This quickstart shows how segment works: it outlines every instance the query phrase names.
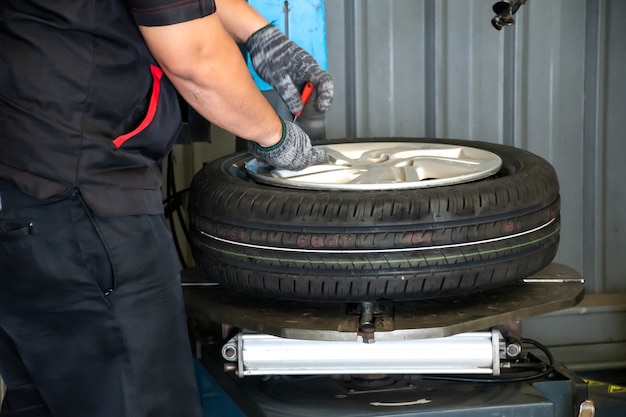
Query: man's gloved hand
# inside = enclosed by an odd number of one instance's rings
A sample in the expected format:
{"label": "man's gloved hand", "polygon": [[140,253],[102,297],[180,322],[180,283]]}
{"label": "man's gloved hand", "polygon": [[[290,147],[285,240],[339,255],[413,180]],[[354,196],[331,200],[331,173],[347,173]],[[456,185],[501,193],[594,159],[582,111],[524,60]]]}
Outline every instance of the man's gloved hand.
{"label": "man's gloved hand", "polygon": [[313,148],[309,137],[299,126],[294,123],[281,120],[283,124],[283,134],[281,140],[276,144],[270,147],[261,147],[256,142],[248,141],[248,149],[256,158],[260,159],[277,168],[292,170],[301,170],[311,165],[328,163],[329,158],[325,150]]}
{"label": "man's gloved hand", "polygon": [[306,81],[310,81],[316,86],[317,96],[315,103],[315,109],[319,112],[325,112],[330,107],[333,96],[333,82],[331,76],[319,66],[311,55],[288,38],[272,25],[269,25],[252,34],[245,44],[250,54],[252,64],[257,74],[272,86],[284,100],[292,114],[296,114],[302,110],[303,106],[301,98],[301,92]]}

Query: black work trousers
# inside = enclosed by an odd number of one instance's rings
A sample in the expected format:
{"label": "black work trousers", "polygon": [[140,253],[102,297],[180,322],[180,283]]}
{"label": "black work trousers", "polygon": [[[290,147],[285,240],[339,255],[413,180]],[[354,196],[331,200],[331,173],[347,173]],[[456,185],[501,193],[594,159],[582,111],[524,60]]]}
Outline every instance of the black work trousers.
{"label": "black work trousers", "polygon": [[79,194],[57,202],[41,202],[25,195],[6,183],[0,182],[0,374],[9,386],[0,417],[198,417],[202,415],[187,333],[178,264],[169,230],[162,216],[95,217],[83,203]]}

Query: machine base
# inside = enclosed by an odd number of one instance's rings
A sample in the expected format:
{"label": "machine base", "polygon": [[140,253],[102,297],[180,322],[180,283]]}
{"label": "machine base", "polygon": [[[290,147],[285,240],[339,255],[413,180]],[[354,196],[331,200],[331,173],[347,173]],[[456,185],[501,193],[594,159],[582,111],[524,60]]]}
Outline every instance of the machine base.
{"label": "machine base", "polygon": [[202,363],[205,371],[201,385],[204,390],[206,417],[227,415],[219,413],[219,405],[228,397],[228,415],[234,417],[327,417],[386,416],[471,417],[494,416],[579,417],[580,405],[588,401],[587,387],[584,381],[559,364],[549,376],[534,381],[518,382],[486,382],[466,377],[456,380],[452,378],[423,377],[412,375],[342,377],[320,376],[290,377],[286,376],[237,378],[233,373],[224,373],[220,366],[206,353]]}
{"label": "machine base", "polygon": [[[481,416],[586,417],[594,410],[596,417],[614,417],[626,415],[626,400],[613,396],[610,407],[594,409],[592,386],[560,364],[547,362],[525,351],[524,362],[549,372],[505,373],[497,377],[480,375],[373,374],[365,375],[268,375],[240,377],[233,372],[224,372],[223,344],[241,330],[299,340],[378,342],[384,340],[400,341],[446,337],[462,333],[498,328],[506,335],[522,338],[514,324],[526,316],[542,314],[575,306],[584,296],[584,281],[574,270],[559,264],[551,264],[547,268],[517,284],[470,296],[432,300],[375,303],[374,305],[353,303],[302,303],[245,295],[221,287],[194,272],[183,274],[185,300],[198,358],[198,377],[206,417],[221,416],[271,417],[318,416],[330,417],[383,416],[477,417]],[[368,307],[371,313],[367,322],[363,319]]]}

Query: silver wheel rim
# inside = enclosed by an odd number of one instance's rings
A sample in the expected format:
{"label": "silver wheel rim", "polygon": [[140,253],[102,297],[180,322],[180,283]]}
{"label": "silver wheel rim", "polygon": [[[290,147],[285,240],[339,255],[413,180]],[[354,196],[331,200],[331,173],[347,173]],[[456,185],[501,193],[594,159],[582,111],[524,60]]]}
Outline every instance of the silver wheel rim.
{"label": "silver wheel rim", "polygon": [[488,177],[498,172],[502,164],[501,158],[494,153],[473,147],[434,143],[392,142],[375,142],[369,143],[360,142],[315,146],[325,149],[332,161],[326,164],[311,166],[299,171],[293,171],[275,168],[257,159],[252,159],[246,163],[246,172],[256,181],[267,184],[290,188],[316,190],[390,190],[437,187],[474,181]]}

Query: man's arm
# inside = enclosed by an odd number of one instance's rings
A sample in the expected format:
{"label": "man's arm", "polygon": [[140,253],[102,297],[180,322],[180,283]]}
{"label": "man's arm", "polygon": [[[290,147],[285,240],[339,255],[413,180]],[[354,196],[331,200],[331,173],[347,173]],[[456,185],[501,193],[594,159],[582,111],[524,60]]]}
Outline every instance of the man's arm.
{"label": "man's arm", "polygon": [[168,77],[186,101],[207,119],[238,136],[249,140],[248,149],[253,155],[276,167],[299,171],[312,164],[328,163],[328,156],[324,149],[313,148],[309,137],[297,124],[287,121],[282,121],[254,83],[237,44],[246,42],[257,72],[274,86],[294,114],[302,108],[299,90],[307,80],[313,82],[318,90],[316,105],[317,111],[326,111],[332,99],[332,78],[320,68],[311,56],[273,27],[269,26],[264,18],[243,0],[218,0],[218,12],[206,17],[166,26],[138,26],[149,48]]}
{"label": "man's arm", "polygon": [[[254,141],[265,147],[274,145],[281,139],[282,124],[274,110],[257,88],[249,72],[242,55],[233,37],[238,40],[266,24],[265,20],[257,14],[255,20],[247,21],[235,13],[253,10],[244,2],[232,0],[221,0],[217,6],[225,10],[206,17],[168,26],[140,26],[140,30],[149,48],[168,77],[186,101],[204,117],[224,129],[240,137]],[[222,13],[228,26],[228,31],[222,22]],[[239,26],[234,19],[247,23]]]}

